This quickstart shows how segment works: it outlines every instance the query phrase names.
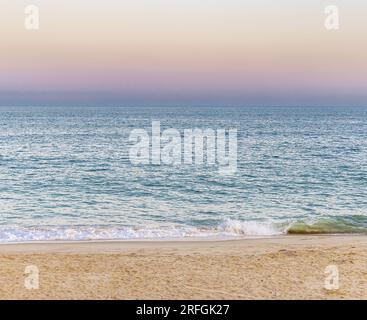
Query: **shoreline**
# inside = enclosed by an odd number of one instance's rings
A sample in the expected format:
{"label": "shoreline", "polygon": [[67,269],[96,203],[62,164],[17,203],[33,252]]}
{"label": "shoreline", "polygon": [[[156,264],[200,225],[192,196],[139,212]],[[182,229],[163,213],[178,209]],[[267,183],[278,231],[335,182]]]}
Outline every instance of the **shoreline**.
{"label": "shoreline", "polygon": [[[0,291],[0,299],[336,299],[367,299],[367,235],[285,235],[267,238],[226,240],[152,241],[116,241],[44,243],[24,243],[0,244],[0,280],[2,284]],[[337,266],[340,274],[340,289],[336,290],[326,290],[324,286],[326,275],[325,268],[330,265]],[[29,290],[24,287],[25,269],[29,265],[36,266],[39,271],[39,290]]]}
{"label": "shoreline", "polygon": [[303,239],[312,238],[317,238],[319,239],[333,237],[339,238],[350,237],[352,238],[357,237],[367,238],[367,234],[359,233],[326,233],[294,234],[289,234],[270,235],[248,236],[219,236],[197,237],[191,236],[187,237],[155,238],[137,238],[115,239],[99,239],[77,240],[40,240],[0,242],[0,254],[1,252],[1,247],[11,245],[15,246],[20,245],[38,245],[77,244],[98,244],[105,243],[107,244],[112,243],[116,244],[135,243],[178,243],[176,244],[195,242],[199,243],[202,242],[216,242],[239,241],[247,241],[274,240],[293,238],[305,238]]}
{"label": "shoreline", "polygon": [[354,240],[367,240],[367,235],[361,234],[314,234],[310,235],[284,234],[285,235],[242,237],[204,237],[160,238],[149,238],[114,240],[54,240],[36,241],[14,242],[0,242],[0,255],[5,252],[12,253],[12,249],[16,252],[22,251],[32,253],[41,253],[45,251],[53,253],[66,251],[69,252],[79,252],[85,250],[92,253],[100,253],[101,250],[113,250],[113,252],[120,249],[123,251],[132,248],[136,249],[141,248],[155,248],[157,249],[167,247],[185,247],[190,246],[197,247],[214,244],[225,245],[229,243],[237,245],[253,244],[270,245],[297,245],[310,244],[317,245],[317,243],[323,244],[333,242],[338,238],[342,242]]}

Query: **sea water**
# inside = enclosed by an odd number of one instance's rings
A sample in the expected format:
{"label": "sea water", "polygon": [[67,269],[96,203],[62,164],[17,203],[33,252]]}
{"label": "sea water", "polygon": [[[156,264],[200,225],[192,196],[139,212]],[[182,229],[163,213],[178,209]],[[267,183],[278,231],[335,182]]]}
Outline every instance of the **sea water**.
{"label": "sea water", "polygon": [[[193,237],[203,238],[269,236],[290,233],[367,233],[367,108],[361,107],[56,107],[5,107],[0,107],[0,242],[71,240],[114,240],[151,238],[155,239]],[[150,130],[152,121],[159,121],[163,129],[174,128],[182,132],[186,129],[237,129],[237,170],[228,176],[220,174],[215,166],[182,163],[178,165],[133,164],[129,158],[129,137],[133,129]]]}

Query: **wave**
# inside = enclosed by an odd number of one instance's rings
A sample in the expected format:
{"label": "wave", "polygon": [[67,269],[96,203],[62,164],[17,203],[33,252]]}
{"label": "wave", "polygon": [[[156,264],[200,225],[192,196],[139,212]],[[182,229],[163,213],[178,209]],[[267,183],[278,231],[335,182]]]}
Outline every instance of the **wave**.
{"label": "wave", "polygon": [[326,218],[312,221],[308,222],[301,221],[297,221],[291,224],[287,229],[288,234],[367,234],[367,216],[351,216],[349,217],[338,217]]}
{"label": "wave", "polygon": [[305,221],[301,220],[287,220],[282,222],[278,221],[248,221],[228,220],[221,225],[220,225],[219,229],[228,233],[246,236],[269,236],[285,234],[367,234],[367,216],[357,215],[359,216],[337,217],[313,218]]}
{"label": "wave", "polygon": [[6,227],[2,226],[0,229],[0,242],[4,243],[15,242],[56,241],[81,241],[106,240],[159,239],[198,238],[223,237],[263,237],[287,234],[367,234],[367,217],[363,216],[353,216],[351,217],[336,217],[305,221],[298,220],[294,221],[289,220],[285,221],[244,221],[227,219],[212,227],[174,226],[158,227],[154,226],[138,227],[92,226],[61,226],[39,227]]}
{"label": "wave", "polygon": [[218,231],[229,235],[256,236],[266,236],[279,235],[285,233],[284,225],[282,223],[278,223],[271,221],[245,221],[227,219],[217,227]]}

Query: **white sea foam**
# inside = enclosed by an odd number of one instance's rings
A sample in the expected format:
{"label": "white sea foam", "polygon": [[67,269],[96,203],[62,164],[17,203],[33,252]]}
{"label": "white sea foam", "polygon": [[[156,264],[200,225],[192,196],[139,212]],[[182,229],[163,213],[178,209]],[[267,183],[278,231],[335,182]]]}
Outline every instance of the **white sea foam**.
{"label": "white sea foam", "polygon": [[306,221],[288,220],[279,221],[269,220],[249,220],[245,221],[241,220],[227,219],[216,224],[211,227],[205,226],[172,225],[160,226],[155,225],[135,226],[60,226],[36,227],[4,226],[0,227],[0,243],[15,242],[50,241],[79,241],[108,240],[157,239],[204,238],[223,238],[228,237],[233,238],[264,237],[273,236],[290,233],[302,234],[321,233],[365,233],[367,229],[365,225],[361,225],[361,220],[359,223],[348,220],[335,219],[320,219],[318,220],[310,219]]}
{"label": "white sea foam", "polygon": [[44,227],[8,227],[0,229],[0,242],[17,242],[40,241],[77,241],[100,240],[118,240],[141,239],[154,239],[187,238],[193,237],[197,238],[220,237],[238,237],[267,236],[276,235],[284,233],[281,229],[271,222],[244,221],[232,220],[225,220],[216,226],[210,227],[193,227],[180,225],[164,227],[124,227],[102,226],[66,226]]}
{"label": "white sea foam", "polygon": [[253,236],[265,236],[278,235],[286,232],[283,227],[280,225],[273,222],[259,221],[245,221],[233,220],[229,219],[219,225],[219,230],[227,233],[232,235]]}

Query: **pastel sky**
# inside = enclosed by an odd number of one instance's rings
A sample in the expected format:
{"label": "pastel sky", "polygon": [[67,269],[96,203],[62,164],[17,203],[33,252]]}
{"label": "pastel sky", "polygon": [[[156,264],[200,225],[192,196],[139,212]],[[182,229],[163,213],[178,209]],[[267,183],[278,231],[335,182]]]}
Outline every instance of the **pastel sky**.
{"label": "pastel sky", "polygon": [[[367,105],[367,2],[363,0],[194,0],[64,0],[60,1],[40,0],[2,0],[0,6],[0,105],[72,104],[107,105],[335,105]],[[24,29],[24,7],[30,4],[38,5],[40,12],[40,28],[37,32]],[[340,11],[340,31],[327,31],[324,26],[325,17],[324,8],[332,4],[338,6]]]}

